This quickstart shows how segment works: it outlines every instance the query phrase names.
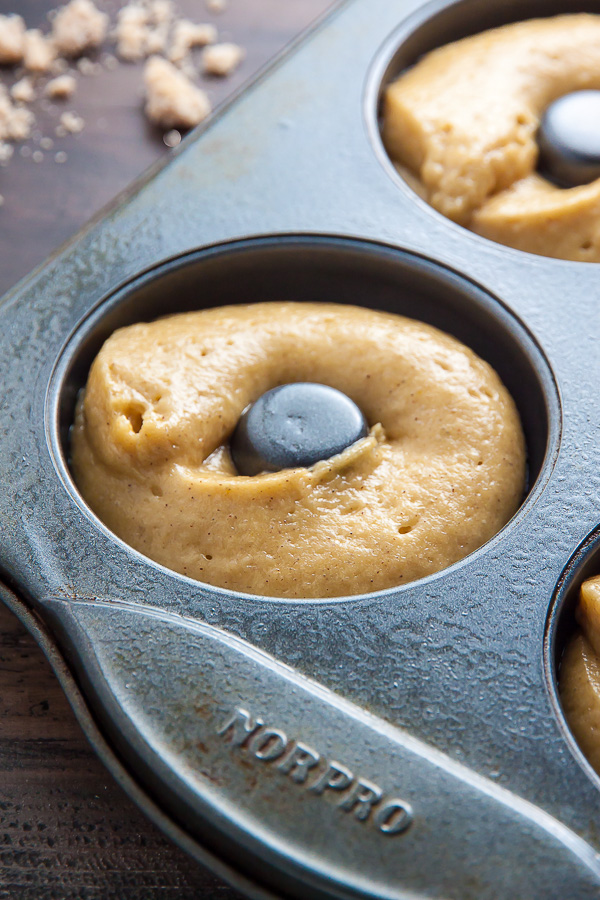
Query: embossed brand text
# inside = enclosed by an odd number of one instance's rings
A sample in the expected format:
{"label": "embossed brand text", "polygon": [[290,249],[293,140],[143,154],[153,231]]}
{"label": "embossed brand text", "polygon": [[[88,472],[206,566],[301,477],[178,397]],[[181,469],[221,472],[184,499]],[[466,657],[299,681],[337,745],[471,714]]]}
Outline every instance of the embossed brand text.
{"label": "embossed brand text", "polygon": [[338,762],[327,759],[307,745],[299,741],[289,739],[283,730],[267,727],[261,718],[253,718],[245,709],[237,708],[217,731],[231,746],[247,753],[262,763],[269,764],[280,773],[312,794],[336,797],[337,808],[353,816],[358,821],[371,824],[382,834],[395,835],[405,831],[411,824],[413,815],[411,805],[401,799],[387,797],[378,785],[364,778],[356,776],[350,769]]}

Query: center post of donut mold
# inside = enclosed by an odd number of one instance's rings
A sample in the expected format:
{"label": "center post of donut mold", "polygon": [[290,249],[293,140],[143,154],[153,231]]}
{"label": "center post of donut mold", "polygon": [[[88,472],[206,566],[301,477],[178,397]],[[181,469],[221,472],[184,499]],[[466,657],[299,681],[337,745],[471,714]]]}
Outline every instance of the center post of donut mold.
{"label": "center post of donut mold", "polygon": [[296,382],[270,389],[244,410],[229,443],[234,464],[240,474],[250,476],[289,468],[308,467],[337,455],[368,434],[368,424],[360,409],[345,393],[323,384],[308,382]]}

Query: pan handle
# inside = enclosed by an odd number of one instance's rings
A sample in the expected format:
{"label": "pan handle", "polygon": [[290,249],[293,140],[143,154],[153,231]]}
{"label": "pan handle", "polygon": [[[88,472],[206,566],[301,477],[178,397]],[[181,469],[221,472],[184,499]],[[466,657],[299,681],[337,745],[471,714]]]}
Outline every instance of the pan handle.
{"label": "pan handle", "polygon": [[237,637],[205,623],[134,604],[47,598],[41,606],[105,736],[143,789],[202,847],[257,887],[258,894],[327,900],[346,898],[401,900],[418,897],[493,900],[500,898],[599,897],[600,862],[592,847],[550,815],[408,734],[347,701]]}

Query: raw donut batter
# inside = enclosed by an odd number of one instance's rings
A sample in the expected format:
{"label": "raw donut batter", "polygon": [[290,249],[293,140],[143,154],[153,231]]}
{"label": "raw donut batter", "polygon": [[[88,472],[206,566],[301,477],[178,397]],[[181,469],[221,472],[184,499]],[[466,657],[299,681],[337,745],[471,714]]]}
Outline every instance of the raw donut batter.
{"label": "raw donut batter", "polygon": [[383,136],[388,152],[412,181],[416,176],[428,202],[446,216],[491,240],[533,253],[565,259],[600,262],[600,178],[586,185],[567,189],[557,187],[536,173],[538,154],[536,134],[544,110],[559,97],[572,91],[600,88],[600,15],[575,14],[515,23],[467,38],[432,51],[388,88],[385,94]]}
{"label": "raw donut batter", "polygon": [[576,615],[580,628],[570,641],[565,652],[560,671],[560,690],[564,711],[573,733],[581,749],[593,767],[600,775],[600,575],[582,583]]}
{"label": "raw donut batter", "polygon": [[[526,447],[514,403],[492,368],[455,339],[427,325],[395,315],[335,304],[268,303],[226,307],[175,316],[118,330],[106,342],[92,365],[85,394],[79,401],[72,437],[72,468],[83,497],[112,531],[146,556],[185,575],[229,589],[273,596],[308,598],[350,595],[392,587],[434,573],[472,552],[500,530],[519,506],[524,487]],[[320,382],[346,393],[367,417],[370,433],[338,455],[309,467],[249,476],[237,475],[227,445],[243,409],[275,385],[299,381]]]}

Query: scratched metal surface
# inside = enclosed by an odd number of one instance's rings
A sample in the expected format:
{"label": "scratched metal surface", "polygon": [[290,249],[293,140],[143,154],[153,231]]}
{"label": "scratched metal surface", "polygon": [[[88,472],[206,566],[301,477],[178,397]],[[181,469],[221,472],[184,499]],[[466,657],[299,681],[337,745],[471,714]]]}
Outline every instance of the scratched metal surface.
{"label": "scratched metal surface", "polygon": [[[573,552],[598,526],[600,412],[596,400],[600,363],[595,347],[600,330],[600,290],[595,266],[538,258],[485,242],[438,216],[394,176],[377,143],[376,91],[396,48],[445,4],[424,7],[418,0],[349,0],[277,68],[227,108],[204,133],[194,134],[170,163],[7,296],[0,311],[0,371],[3,385],[0,478],[1,566],[5,578],[50,627],[115,755],[191,840],[240,872],[256,895],[331,897],[596,897],[600,886],[597,780],[566,738],[554,705],[543,639],[553,592]],[[70,360],[89,325],[87,314],[120,285],[162,261],[218,242],[280,234],[326,234],[401,247],[446,265],[488,291],[488,319],[528,353],[539,383],[519,386],[524,411],[535,418],[536,396],[549,419],[547,453],[531,495],[510,525],[480,551],[434,577],[400,589],[337,602],[283,602],[232,594],[188,581],[145,560],[111,537],[77,501],[63,465],[57,416]],[[559,10],[560,3],[488,3],[466,0],[427,34],[451,37],[504,20]],[[322,794],[309,788],[334,761],[373,795],[344,809],[344,794],[329,784]],[[397,834],[384,834],[390,821],[376,817],[387,802],[406,815]],[[296,740],[318,759],[313,768],[285,762]],[[257,719],[281,733],[272,746],[253,742]],[[248,726],[248,742],[236,746],[235,729]],[[261,759],[280,740],[281,755]],[[432,268],[431,279],[452,278]],[[222,731],[232,715],[238,724]],[[600,11],[598,2],[580,7]]]}

